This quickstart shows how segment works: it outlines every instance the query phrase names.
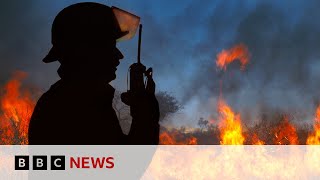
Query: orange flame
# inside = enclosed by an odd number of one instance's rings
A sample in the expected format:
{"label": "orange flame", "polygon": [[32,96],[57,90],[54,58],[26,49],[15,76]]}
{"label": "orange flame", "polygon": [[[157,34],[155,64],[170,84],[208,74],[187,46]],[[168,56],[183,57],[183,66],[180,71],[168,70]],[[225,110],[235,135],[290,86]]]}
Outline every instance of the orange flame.
{"label": "orange flame", "polygon": [[[27,74],[23,72],[16,72],[11,80],[10,80],[2,87],[0,87],[1,92],[0,105],[0,144],[28,144],[28,127],[30,118],[35,105],[36,104],[29,90],[21,88],[23,79],[26,78]],[[219,99],[218,104],[218,112],[220,116],[219,120],[221,121],[219,125],[220,135],[220,144],[225,145],[242,145],[246,139],[241,124],[241,119],[240,114],[236,114],[231,107],[227,105],[223,99]],[[280,145],[287,144],[299,144],[297,133],[295,128],[289,121],[289,116],[284,116],[283,120],[276,128],[272,128],[273,142]],[[187,144],[192,145],[198,144],[198,139],[187,133],[177,131],[165,131],[160,134],[160,144],[177,145]],[[315,144],[320,145],[320,106],[316,108],[315,119],[314,132],[310,134],[307,139],[306,144]],[[259,145],[267,144],[265,142],[260,140],[258,134],[252,134],[250,144]]]}
{"label": "orange flame", "polygon": [[168,132],[165,132],[161,133],[159,138],[160,140],[159,144],[164,145],[198,145],[197,138],[196,138],[192,136],[181,141],[178,141],[176,137],[174,136],[180,136],[176,133],[178,132],[172,132],[169,134]]}
{"label": "orange flame", "polygon": [[160,140],[159,144],[166,145],[175,145],[176,143],[176,141],[166,132],[162,132],[164,133],[161,133],[159,137],[159,142]]}
{"label": "orange flame", "polygon": [[298,138],[295,127],[291,124],[290,124],[288,116],[284,116],[283,120],[274,130],[274,135],[275,135],[274,139],[274,143],[277,144],[282,145],[286,145],[290,144],[293,145],[297,145],[298,143]]}
{"label": "orange flame", "polygon": [[220,69],[222,69],[226,70],[227,66],[231,63],[236,60],[239,60],[241,65],[241,70],[243,70],[248,63],[249,61],[249,52],[247,47],[243,44],[239,44],[227,50],[223,50],[217,55],[216,64]]}
{"label": "orange flame", "polygon": [[252,139],[252,145],[263,145],[266,143],[264,141],[260,140],[257,134],[253,134]]}
{"label": "orange flame", "polygon": [[315,117],[314,132],[308,136],[306,144],[309,145],[320,145],[320,106],[318,106],[315,113]]}
{"label": "orange flame", "polygon": [[221,116],[221,121],[222,119],[220,126],[221,136],[220,134],[221,139],[220,144],[225,145],[242,145],[245,139],[242,133],[241,120],[240,116],[239,114],[235,114],[232,110],[223,100],[219,100],[218,105],[218,112],[219,112]]}
{"label": "orange flame", "polygon": [[31,93],[26,90],[21,90],[21,81],[28,75],[25,73],[20,71],[15,73],[13,78],[2,88],[3,93],[4,93],[1,99],[1,108],[2,114],[0,114],[0,135],[1,139],[0,144],[28,144],[28,127],[31,116],[35,105],[35,101],[31,97]]}
{"label": "orange flame", "polygon": [[191,137],[190,139],[189,137],[187,144],[190,145],[197,145],[198,143],[197,142],[197,138],[193,137]]}

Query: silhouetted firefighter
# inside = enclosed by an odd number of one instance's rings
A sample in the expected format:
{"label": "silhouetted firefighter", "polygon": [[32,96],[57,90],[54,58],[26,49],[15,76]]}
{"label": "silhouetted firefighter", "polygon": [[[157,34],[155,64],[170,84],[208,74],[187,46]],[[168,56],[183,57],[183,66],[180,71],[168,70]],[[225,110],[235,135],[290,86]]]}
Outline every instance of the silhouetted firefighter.
{"label": "silhouetted firefighter", "polygon": [[[145,67],[139,62],[132,65],[130,75],[135,77],[131,78],[130,90],[122,95],[122,100],[131,107],[132,125],[128,136],[123,134],[112,104],[114,89],[109,83],[116,78],[115,71],[124,55],[116,47],[116,42],[121,39],[129,39],[134,35],[139,23],[139,17],[117,8],[95,3],[78,3],[63,9],[56,17],[52,26],[52,41],[53,47],[43,61],[47,63],[59,60],[61,65],[57,71],[61,79],[52,86],[38,101],[31,119],[29,129],[29,144],[151,144],[159,144],[159,106],[154,94],[155,85],[152,79],[151,71],[145,71]],[[148,76],[148,83],[146,87],[142,85],[144,73]],[[136,77],[141,78],[134,82]]]}

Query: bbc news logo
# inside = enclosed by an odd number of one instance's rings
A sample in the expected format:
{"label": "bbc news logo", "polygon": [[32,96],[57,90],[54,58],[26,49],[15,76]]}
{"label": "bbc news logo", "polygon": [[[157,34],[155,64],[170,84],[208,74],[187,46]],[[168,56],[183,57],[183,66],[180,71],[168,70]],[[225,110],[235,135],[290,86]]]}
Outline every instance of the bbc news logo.
{"label": "bbc news logo", "polygon": [[[18,155],[20,156],[15,156],[15,170],[31,170],[30,163],[30,159],[32,159],[32,170],[49,170],[48,167],[49,162],[48,161],[50,158],[50,170],[65,170],[66,166],[66,160],[65,156],[59,155],[54,155],[49,157],[45,155],[35,155],[30,158],[30,156],[24,155]],[[114,158],[110,156],[108,157],[70,157],[69,161],[70,169],[91,169],[89,168],[95,169],[99,168],[102,169],[107,168],[105,169],[110,169],[114,168]]]}
{"label": "bbc news logo", "polygon": [[[33,170],[48,170],[47,168],[48,164],[48,160],[47,156],[41,156],[43,155],[35,156],[32,156],[32,162]],[[50,156],[50,166],[51,170],[65,170],[65,156]],[[15,156],[15,170],[29,170],[30,168],[30,160],[29,156]]]}

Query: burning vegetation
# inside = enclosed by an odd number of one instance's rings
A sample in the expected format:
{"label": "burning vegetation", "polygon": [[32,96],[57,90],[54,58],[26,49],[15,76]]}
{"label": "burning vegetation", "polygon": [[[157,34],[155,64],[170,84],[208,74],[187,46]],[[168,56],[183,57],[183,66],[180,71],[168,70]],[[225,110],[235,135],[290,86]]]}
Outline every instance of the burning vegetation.
{"label": "burning vegetation", "polygon": [[[204,118],[200,118],[199,123],[200,128],[194,128],[186,130],[185,126],[179,129],[162,127],[160,135],[160,144],[171,145],[180,145],[184,144],[188,145],[205,144],[238,145],[262,145],[266,144],[285,145],[306,144],[311,145],[315,144],[320,145],[320,106],[316,108],[313,128],[305,128],[295,125],[289,115],[281,112],[272,117],[262,117],[259,122],[253,126],[248,126],[244,124],[241,118],[241,114],[236,112],[226,102],[221,95],[218,100],[217,107],[218,121],[205,120]],[[26,78],[27,74],[19,71],[14,73],[13,77],[3,86],[1,87],[0,96],[1,107],[0,112],[0,144],[10,145],[11,144],[28,144],[28,126],[36,101],[39,96],[39,91],[28,86],[22,85],[23,80]],[[234,61],[239,60],[241,64],[241,69],[245,68],[249,61],[249,51],[245,45],[241,44],[233,47],[228,50],[224,50],[217,55],[216,63],[217,67],[226,70],[227,66]],[[160,105],[160,110],[162,115],[161,119],[165,119],[165,115],[177,112],[180,107],[179,103],[169,93],[158,93],[157,97]],[[115,110],[117,110],[120,122],[125,117],[129,117],[128,110],[122,112],[123,107],[119,107],[114,103]]]}
{"label": "burning vegetation", "polygon": [[160,143],[169,145],[178,144],[191,144],[190,141],[191,138],[195,139],[196,144],[229,145],[301,145],[305,144],[312,145],[319,145],[320,138],[319,133],[319,129],[314,128],[314,130],[307,126],[299,126],[294,124],[287,115],[279,115],[273,117],[276,119],[272,119],[267,118],[263,119],[258,123],[253,126],[249,126],[243,123],[241,120],[240,114],[236,113],[224,102],[223,111],[218,112],[221,119],[219,125],[208,124],[203,128],[194,128],[187,131],[185,127],[175,128],[170,129],[163,127],[160,139]]}
{"label": "burning vegetation", "polygon": [[[289,120],[291,120],[287,114],[279,113],[273,118],[275,119],[262,118],[259,123],[251,127],[242,123],[240,114],[234,112],[230,106],[225,102],[221,96],[217,104],[217,113],[218,111],[220,121],[219,126],[206,124],[206,129],[204,132],[202,126],[201,129],[194,129],[194,131],[186,133],[184,131],[176,129],[168,131],[167,129],[164,129],[160,137],[160,144],[180,144],[184,142],[183,144],[188,144],[190,137],[196,138],[196,142],[199,144],[210,144],[233,145],[241,145],[245,144],[258,145],[270,144],[279,145],[286,145],[307,144],[311,145],[316,144],[320,144],[320,105],[315,112],[314,133],[309,128],[297,127]],[[223,50],[217,55],[216,64],[217,67],[226,71],[228,65],[237,60],[240,60],[240,69],[244,70],[249,61],[249,57],[250,55],[247,47],[243,44],[239,44],[227,50]],[[201,123],[200,123],[203,127],[203,122],[209,122],[200,117]],[[175,143],[176,141],[175,137],[179,137],[179,143]],[[181,137],[186,137],[182,141]],[[170,137],[170,141],[168,142],[168,137]]]}
{"label": "burning vegetation", "polygon": [[221,117],[221,123],[219,127],[220,131],[220,135],[221,139],[220,144],[225,145],[231,144],[236,145],[242,145],[244,141],[244,137],[242,133],[241,120],[240,116],[239,114],[235,114],[232,110],[223,100],[219,100],[218,105],[218,111]]}
{"label": "burning vegetation", "polygon": [[162,144],[169,145],[185,145],[183,144],[190,145],[196,145],[197,143],[197,138],[196,138],[191,135],[190,134],[187,138],[184,134],[180,133],[178,130],[174,130],[170,132],[171,133],[165,132],[161,133],[160,137],[161,141]]}
{"label": "burning vegetation", "polygon": [[311,145],[317,144],[318,146],[320,143],[320,106],[318,106],[318,108],[316,110],[315,117],[314,128],[314,132],[309,135],[307,140],[306,144]]}
{"label": "burning vegetation", "polygon": [[1,95],[0,102],[1,100],[0,129],[0,144],[10,145],[11,144],[19,144],[23,145],[28,144],[28,127],[31,116],[36,102],[32,96],[30,88],[22,88],[22,80],[28,75],[25,73],[20,71],[14,73],[13,78],[6,83],[1,89]]}

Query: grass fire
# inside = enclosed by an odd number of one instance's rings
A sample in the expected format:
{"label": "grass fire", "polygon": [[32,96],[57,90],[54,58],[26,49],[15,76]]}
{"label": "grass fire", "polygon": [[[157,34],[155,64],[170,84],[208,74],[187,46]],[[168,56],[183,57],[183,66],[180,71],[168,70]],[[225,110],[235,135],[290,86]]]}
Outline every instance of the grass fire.
{"label": "grass fire", "polygon": [[[169,145],[185,145],[208,144],[235,145],[266,145],[270,144],[279,145],[285,145],[306,144],[311,145],[315,144],[320,145],[320,106],[317,107],[314,114],[314,121],[312,126],[297,124],[294,123],[290,114],[279,112],[274,112],[272,121],[268,118],[263,118],[254,125],[248,125],[243,121],[241,113],[234,111],[221,94],[216,103],[217,107],[216,111],[218,123],[211,123],[215,121],[201,119],[201,128],[194,127],[190,128],[183,127],[170,127],[162,126],[160,136],[160,144]],[[32,86],[25,84],[24,80],[28,74],[24,72],[18,71],[13,74],[12,78],[1,87],[0,96],[1,107],[0,112],[0,144],[4,145],[17,144],[28,144],[28,129],[29,121],[33,111],[36,101],[39,97],[39,92],[35,93],[35,88],[31,88]],[[243,44],[239,44],[227,50],[224,50],[217,55],[216,66],[226,71],[228,65],[237,60],[240,60],[240,69],[243,70],[248,64],[250,55],[247,47]],[[167,93],[164,97],[168,97]],[[127,114],[129,111],[125,111]]]}
{"label": "grass fire", "polygon": [[1,104],[0,125],[0,144],[4,145],[19,144],[23,145],[28,144],[28,127],[29,123],[36,101],[32,97],[31,90],[22,87],[22,80],[26,78],[27,74],[24,72],[16,71],[13,76],[1,89],[1,95],[0,100]]}

